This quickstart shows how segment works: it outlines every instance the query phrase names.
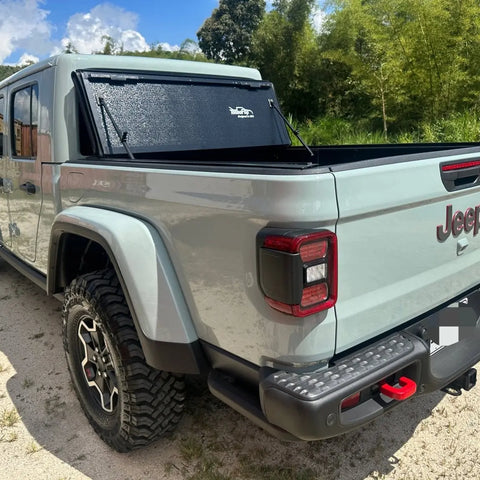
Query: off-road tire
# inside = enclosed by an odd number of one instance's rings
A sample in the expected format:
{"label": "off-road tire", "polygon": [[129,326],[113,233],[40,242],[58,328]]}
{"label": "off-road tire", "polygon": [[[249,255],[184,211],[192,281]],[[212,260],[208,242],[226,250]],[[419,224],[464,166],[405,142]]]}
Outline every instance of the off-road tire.
{"label": "off-road tire", "polygon": [[[84,411],[94,429],[105,442],[120,453],[149,444],[163,434],[174,429],[182,415],[185,396],[185,384],[182,376],[154,369],[146,364],[139,340],[119,282],[113,270],[103,270],[80,276],[74,280],[65,292],[63,311],[63,335],[66,357],[74,388]],[[103,349],[103,362],[97,358],[94,352]],[[101,363],[90,362],[90,357]]]}

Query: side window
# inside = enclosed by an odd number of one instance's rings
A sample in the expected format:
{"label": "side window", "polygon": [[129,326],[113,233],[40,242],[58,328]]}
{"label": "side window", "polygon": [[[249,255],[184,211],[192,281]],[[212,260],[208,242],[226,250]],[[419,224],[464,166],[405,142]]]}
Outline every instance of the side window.
{"label": "side window", "polygon": [[3,156],[4,152],[3,144],[4,138],[4,109],[5,105],[4,98],[3,96],[0,96],[0,156]]}
{"label": "side window", "polygon": [[34,84],[14,92],[12,99],[12,115],[11,120],[12,148],[13,156],[22,157],[36,157],[37,153],[38,105],[38,85]]}

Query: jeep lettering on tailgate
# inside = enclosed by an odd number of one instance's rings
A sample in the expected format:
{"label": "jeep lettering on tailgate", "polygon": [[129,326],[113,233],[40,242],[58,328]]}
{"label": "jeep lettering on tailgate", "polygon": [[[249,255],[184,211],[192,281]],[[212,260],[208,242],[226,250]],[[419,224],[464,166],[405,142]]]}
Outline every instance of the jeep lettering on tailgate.
{"label": "jeep lettering on tailgate", "polygon": [[464,230],[467,234],[473,230],[473,236],[477,235],[480,229],[480,204],[473,208],[471,207],[467,208],[465,212],[457,211],[452,216],[453,209],[451,204],[446,207],[446,219],[445,226],[439,225],[437,227],[437,239],[441,242],[445,241],[452,233],[455,238]]}

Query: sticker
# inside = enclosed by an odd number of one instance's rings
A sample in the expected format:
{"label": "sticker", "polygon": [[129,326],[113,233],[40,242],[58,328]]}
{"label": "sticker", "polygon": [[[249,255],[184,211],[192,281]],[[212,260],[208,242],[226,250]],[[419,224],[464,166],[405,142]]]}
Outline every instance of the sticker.
{"label": "sticker", "polygon": [[231,115],[241,119],[248,118],[254,118],[254,114],[253,110],[240,106],[235,106],[237,107],[228,107]]}

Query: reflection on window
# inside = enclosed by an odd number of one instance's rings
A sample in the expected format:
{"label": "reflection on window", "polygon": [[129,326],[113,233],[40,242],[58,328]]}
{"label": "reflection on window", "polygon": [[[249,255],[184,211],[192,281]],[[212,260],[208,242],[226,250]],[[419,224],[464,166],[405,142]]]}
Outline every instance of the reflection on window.
{"label": "reflection on window", "polygon": [[0,97],[0,156],[3,156],[3,151],[4,151],[3,147],[4,131],[4,105],[5,105],[4,101],[4,97]]}
{"label": "reflection on window", "polygon": [[29,157],[35,157],[37,154],[37,140],[38,118],[38,85],[32,85],[14,93],[13,98],[13,116],[12,135],[14,156]]}

